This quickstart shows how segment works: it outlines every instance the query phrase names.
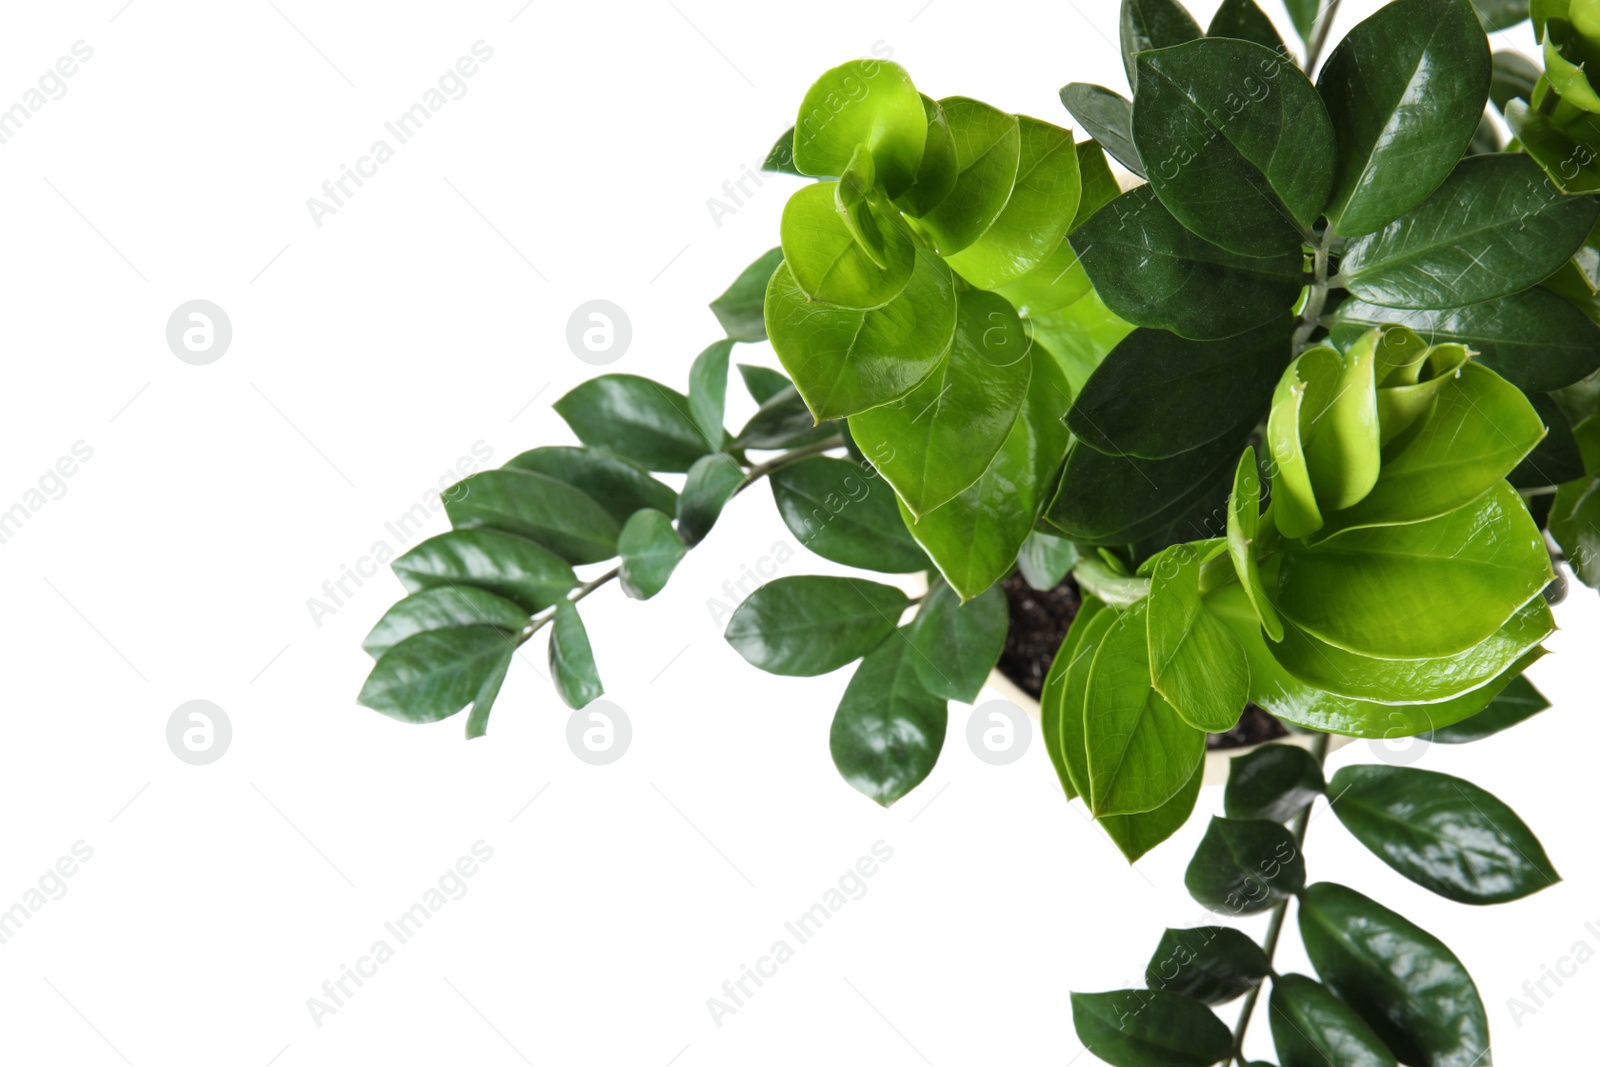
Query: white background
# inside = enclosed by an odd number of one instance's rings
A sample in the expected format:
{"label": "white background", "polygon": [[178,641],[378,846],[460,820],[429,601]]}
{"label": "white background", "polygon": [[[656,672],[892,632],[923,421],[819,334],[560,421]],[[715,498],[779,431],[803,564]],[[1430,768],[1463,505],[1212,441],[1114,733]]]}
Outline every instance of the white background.
{"label": "white background", "polygon": [[[6,613],[0,910],[20,901],[77,841],[94,854],[0,951],[0,1060],[69,1064],[680,1063],[1062,1064],[1078,1056],[1067,993],[1135,984],[1163,926],[1207,922],[1180,882],[1203,819],[1131,870],[1080,809],[1063,804],[1039,746],[1008,768],[981,764],[965,746],[966,707],[954,706],[944,758],[926,785],[884,812],[840,781],[827,758],[827,724],[847,676],[782,681],[750,669],[722,641],[707,602],[782,543],[789,574],[831,569],[797,548],[760,491],[743,496],[657,600],[641,605],[608,588],[584,604],[609,694],[633,719],[634,745],[617,764],[596,769],[573,758],[536,641],[510,675],[486,740],[464,743],[461,720],[405,727],[353,703],[369,663],[358,641],[401,590],[385,570],[317,623],[307,602],[392,535],[386,528],[477,446],[497,464],[532,446],[571,440],[548,404],[595,371],[568,352],[564,324],[579,302],[609,298],[631,315],[633,346],[613,368],[682,384],[691,358],[721,333],[704,305],[775,239],[790,179],[772,177],[718,226],[706,201],[760,162],[818,72],[883,43],[931,96],[962,94],[1068,125],[1055,92],[1071,79],[1122,87],[1113,1],[741,4],[696,0],[315,4],[299,0],[101,0],[7,6],[0,42],[0,106],[9,106],[80,39],[94,55],[0,152],[6,388],[0,510],[20,501],[79,440],[94,453],[0,550]],[[1583,940],[1600,949],[1600,864],[1593,847],[1594,658],[1600,601],[1583,590],[1561,609],[1555,655],[1532,672],[1557,708],[1485,746],[1423,752],[1420,765],[1482,781],[1539,831],[1567,882],[1532,899],[1483,912],[1437,900],[1389,871],[1319,813],[1308,841],[1312,878],[1338,878],[1415,917],[1456,947],[1483,988],[1501,1064],[1566,1062],[1592,1032],[1600,963],[1586,964],[1519,1026],[1506,1000]],[[705,1002],[759,957],[878,840],[894,850],[866,888],[719,1028]],[[320,229],[305,204],[446,73],[480,39],[494,57]],[[307,1005],[480,840],[494,852],[453,900],[319,1026]],[[233,346],[209,367],[180,363],[163,335],[172,309],[196,297],[216,301],[232,317]],[[232,719],[232,747],[210,767],[180,763],[164,740],[168,715],[189,699],[214,700]],[[1291,935],[1280,965],[1306,967]],[[1347,3],[1342,28],[1377,5]],[[1376,758],[1360,743],[1332,763]],[[732,424],[751,407],[735,383]],[[773,364],[765,345],[735,358]]]}

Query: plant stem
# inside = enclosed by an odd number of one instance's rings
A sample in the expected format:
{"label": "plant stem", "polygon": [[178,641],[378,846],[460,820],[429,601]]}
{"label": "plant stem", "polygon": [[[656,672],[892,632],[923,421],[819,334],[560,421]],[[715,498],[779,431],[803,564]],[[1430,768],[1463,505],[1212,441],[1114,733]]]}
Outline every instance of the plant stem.
{"label": "plant stem", "polygon": [[[1235,1061],[1241,1067],[1246,1063],[1243,1048],[1243,1043],[1252,1015],[1260,994],[1259,984],[1248,993],[1235,1029],[1234,1046]],[[1275,906],[1262,948],[1270,964],[1273,958],[1285,924],[1288,900],[1286,898]],[[1291,826],[1291,831],[1297,850],[1302,850],[1313,805],[1308,804],[1296,817]],[[1329,734],[1318,734],[1311,743],[1310,752],[1319,767],[1324,764],[1329,746]]]}
{"label": "plant stem", "polygon": [[1303,70],[1308,77],[1312,76],[1325,45],[1340,4],[1341,0],[1327,0],[1326,5],[1313,24],[1312,35],[1307,44],[1307,53]]}
{"label": "plant stem", "polygon": [[1320,240],[1316,241],[1313,248],[1313,278],[1306,304],[1302,312],[1300,324],[1293,335],[1293,355],[1298,356],[1305,349],[1313,332],[1317,327],[1326,305],[1330,289],[1328,274],[1330,251],[1335,235],[1330,224],[1325,230]]}

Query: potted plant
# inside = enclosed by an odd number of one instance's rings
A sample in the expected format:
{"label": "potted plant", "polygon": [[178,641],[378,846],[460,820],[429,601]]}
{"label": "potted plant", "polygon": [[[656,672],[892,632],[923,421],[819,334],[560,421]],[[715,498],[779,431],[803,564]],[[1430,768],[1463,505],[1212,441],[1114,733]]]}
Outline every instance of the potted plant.
{"label": "potted plant", "polygon": [[[1393,0],[1329,50],[1334,1],[1287,0],[1304,56],[1299,62],[1254,0],[1227,0],[1204,32],[1175,0],[1124,0],[1120,35],[1132,97],[1075,82],[1060,97],[1088,138],[963,97],[929,98],[891,61],[849,61],[817,80],[766,165],[803,178],[784,209],[779,244],[710,304],[726,333],[695,359],[685,392],[632,374],[602,374],[555,403],[581,445],[540,446],[458,484],[445,503],[453,528],[392,562],[410,594],[381,618],[364,645],[377,658],[360,701],[404,722],[436,722],[468,708],[467,737],[481,736],[516,647],[546,630],[554,687],[576,709],[604,692],[579,605],[604,586],[649,599],[741,493],[764,482],[789,530],[820,558],[906,580],[786,575],[756,588],[727,619],[727,641],[759,669],[804,678],[855,665],[828,736],[834,762],[849,785],[887,806],[924,781],[944,744],[948,701],[973,702],[996,664],[1037,703],[1044,741],[1065,795],[1081,800],[1132,861],[1172,834],[1194,811],[1211,736],[1249,742],[1294,731],[1304,746],[1263,745],[1231,760],[1223,818],[1211,820],[1185,879],[1196,900],[1223,915],[1273,913],[1264,945],[1224,925],[1165,932],[1139,989],[1074,996],[1075,1028],[1095,1056],[1120,1067],[1244,1062],[1243,1039],[1264,986],[1280,1064],[1488,1064],[1488,1022],[1473,982],[1451,950],[1407,918],[1339,883],[1306,884],[1302,851],[1311,803],[1325,793],[1342,824],[1402,876],[1458,902],[1517,900],[1559,880],[1540,843],[1509,808],[1472,782],[1388,763],[1348,767],[1325,782],[1322,762],[1334,739],[1424,736],[1457,744],[1494,735],[1546,706],[1522,672],[1541,656],[1563,586],[1554,557],[1590,586],[1600,582],[1600,173],[1600,100],[1583,72],[1600,50],[1600,2],[1533,0],[1547,70],[1491,50],[1486,33],[1530,17],[1519,0]],[[723,425],[736,346],[769,340],[783,369],[736,365],[759,411],[735,433]],[[1278,974],[1271,962],[1292,902],[1316,976]],[[1245,998],[1233,1029],[1212,1009]],[[1504,146],[1497,112],[1518,137]],[[1124,191],[1109,160],[1135,178]]]}

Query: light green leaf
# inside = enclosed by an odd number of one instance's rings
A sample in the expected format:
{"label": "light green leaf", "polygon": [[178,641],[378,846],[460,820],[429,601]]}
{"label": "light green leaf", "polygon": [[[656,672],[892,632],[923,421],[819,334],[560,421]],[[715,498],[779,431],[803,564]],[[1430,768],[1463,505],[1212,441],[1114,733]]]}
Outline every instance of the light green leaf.
{"label": "light green leaf", "polygon": [[1076,546],[1070,541],[1036,529],[1027,536],[1017,556],[1018,571],[1030,588],[1040,592],[1047,592],[1058,587],[1079,558]]}
{"label": "light green leaf", "polygon": [[1257,468],[1257,456],[1254,448],[1246,447],[1236,469],[1233,489],[1230,496],[1227,523],[1227,538],[1229,553],[1245,595],[1268,635],[1274,641],[1283,640],[1282,622],[1268,596],[1261,574],[1257,544],[1260,531],[1260,501],[1262,485]]}
{"label": "light green leaf", "polygon": [[634,514],[624,525],[618,539],[618,551],[620,558],[619,581],[626,595],[634,599],[650,599],[663,588],[687,550],[667,515],[654,509],[642,509]]}
{"label": "light green leaf", "polygon": [[875,232],[874,240],[886,267],[881,267],[857,239],[837,209],[837,182],[817,182],[797,190],[785,205],[781,222],[783,262],[798,288],[814,301],[852,309],[873,309],[887,304],[907,286],[916,256],[912,241],[898,222],[869,209],[860,216]]}
{"label": "light green leaf", "polygon": [[912,216],[925,215],[934,209],[954,189],[959,172],[954,138],[942,107],[930,97],[920,94],[927,123],[926,143],[914,184],[897,198],[897,205]]}
{"label": "light green leaf", "polygon": [[[1090,778],[1085,721],[1085,701],[1094,658],[1103,643],[1107,632],[1120,616],[1120,611],[1110,609],[1091,595],[1086,595],[1082,607],[1052,665],[1041,699],[1041,709],[1055,707],[1057,754],[1062,758],[1057,771],[1063,774],[1064,790],[1069,797],[1082,796],[1087,803],[1090,792]],[[1058,696],[1052,701],[1044,700],[1053,692]]]}
{"label": "light green leaf", "polygon": [[1188,725],[1208,733],[1225,733],[1239,721],[1248,698],[1250,678],[1244,651],[1225,625],[1205,610],[1200,589],[1201,566],[1209,550],[1221,546],[1204,543],[1175,545],[1154,559],[1150,568],[1151,588],[1146,615],[1149,657],[1153,687]]}
{"label": "light green leaf", "polygon": [[952,191],[919,221],[937,241],[940,253],[947,256],[970,245],[991,226],[1003,210],[1013,187],[1020,163],[1021,135],[1017,117],[965,97],[951,97],[940,100],[955,144],[958,176]]}
{"label": "light green leaf", "polygon": [[882,183],[889,196],[897,196],[911,185],[923,155],[927,132],[921,98],[906,71],[896,63],[872,59],[849,61],[826,72],[810,87],[800,107],[794,134],[794,163],[801,172],[811,175],[841,175],[858,145],[865,145],[876,161]]}

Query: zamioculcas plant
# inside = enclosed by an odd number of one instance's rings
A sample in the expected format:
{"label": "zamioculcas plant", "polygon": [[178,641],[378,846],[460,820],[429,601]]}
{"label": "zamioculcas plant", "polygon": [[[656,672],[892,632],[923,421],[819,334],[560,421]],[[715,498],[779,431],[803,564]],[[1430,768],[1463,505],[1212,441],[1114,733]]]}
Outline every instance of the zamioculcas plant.
{"label": "zamioculcas plant", "polygon": [[[453,527],[393,562],[408,591],[365,642],[376,661],[361,702],[405,722],[436,722],[471,706],[466,734],[480,737],[515,648],[547,629],[554,687],[575,708],[603,693],[578,604],[613,580],[629,598],[653,597],[741,492],[765,481],[786,525],[817,556],[857,569],[927,577],[925,596],[861,577],[785,576],[756,589],[727,620],[726,640],[755,667],[810,677],[855,664],[828,738],[842,777],[882,805],[893,804],[927,777],[946,737],[947,701],[972,702],[1003,651],[1016,602],[1041,597],[1077,610],[1013,676],[1038,683],[1043,738],[1066,797],[1081,800],[1131,861],[1170,836],[1194,811],[1209,737],[1239,730],[1245,713],[1307,744],[1262,746],[1232,760],[1222,817],[1207,827],[1185,881],[1199,903],[1224,915],[1272,914],[1264,946],[1223,925],[1165,932],[1149,964],[1146,989],[1074,996],[1076,1031],[1096,1056],[1119,1067],[1204,1066],[1237,1057],[1263,986],[1281,1065],[1488,1065],[1488,1021],[1473,982],[1449,947],[1375,900],[1337,883],[1307,884],[1302,850],[1311,802],[1326,792],[1341,823],[1398,873],[1451,900],[1482,905],[1521,898],[1559,880],[1541,845],[1511,809],[1472,783],[1407,766],[1350,766],[1323,780],[1330,736],[1477,741],[1546,706],[1521,673],[1542,655],[1562,589],[1552,551],[1586,584],[1600,583],[1600,199],[1600,100],[1585,71],[1600,54],[1600,0],[1533,0],[1546,69],[1491,49],[1486,35],[1529,16],[1519,0],[1396,0],[1353,28],[1318,67],[1338,1],[1288,0],[1306,51],[1300,63],[1253,0],[1227,0],[1205,32],[1175,0],[1123,0],[1121,37],[1132,100],[1099,85],[1068,84],[1060,99],[1090,138],[964,97],[929,98],[893,62],[849,61],[816,81],[766,167],[804,177],[783,211],[780,240],[711,305],[726,333],[694,360],[686,393],[625,373],[588,380],[554,405],[582,444],[539,447],[463,482],[445,504]],[[738,364],[758,413],[735,433],[724,428],[729,365],[736,345],[770,341],[783,370]],[[1277,974],[1272,961],[1292,901],[1316,977]],[[1211,1009],[1246,998],[1234,1030]],[[1502,145],[1499,112],[1519,139]]]}

